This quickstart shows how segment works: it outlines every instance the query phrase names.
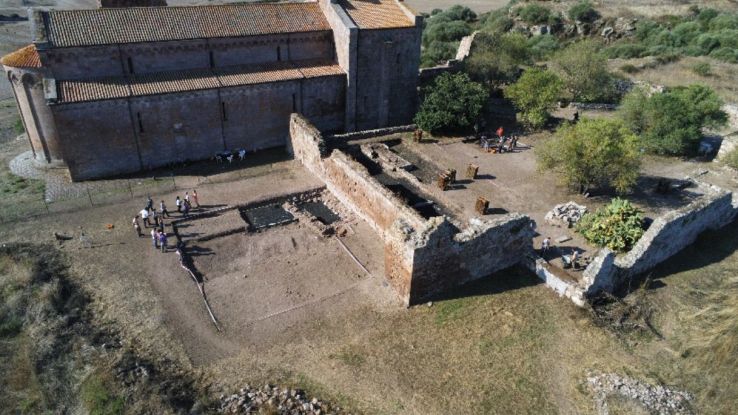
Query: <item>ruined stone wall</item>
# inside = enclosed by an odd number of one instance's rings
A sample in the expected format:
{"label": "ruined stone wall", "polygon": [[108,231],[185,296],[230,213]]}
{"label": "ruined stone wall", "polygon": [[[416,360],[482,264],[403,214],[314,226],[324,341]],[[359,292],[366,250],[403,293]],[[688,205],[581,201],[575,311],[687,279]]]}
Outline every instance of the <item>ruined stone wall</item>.
{"label": "ruined stone wall", "polygon": [[322,135],[306,118],[298,114],[292,114],[290,128],[291,138],[289,149],[306,168],[326,183],[326,187],[346,206],[367,222],[382,238],[385,244],[385,277],[406,305],[416,304],[435,294],[472,280],[486,276],[524,260],[531,253],[533,232],[529,217],[512,213],[496,219],[486,220],[477,219],[470,221],[468,228],[461,232],[445,216],[426,220],[370,175],[366,168],[339,150],[333,150],[329,157]]}
{"label": "ruined stone wall", "polygon": [[733,193],[722,190],[707,184],[699,184],[700,188],[705,192],[704,196],[684,207],[670,212],[656,219],[632,249],[626,254],[617,256],[608,249],[602,249],[591,264],[584,271],[581,287],[587,295],[593,295],[600,291],[612,292],[622,287],[628,278],[648,271],[670,258],[694,242],[701,233],[723,227],[735,220],[738,213],[738,197]]}
{"label": "ruined stone wall", "polygon": [[373,129],[384,127],[411,123],[417,107],[417,90],[420,53],[420,41],[422,29],[418,27],[399,29],[367,30],[359,30],[357,57],[356,125],[358,130]]}
{"label": "ruined stone wall", "polygon": [[703,232],[709,229],[718,229],[728,224],[735,218],[738,207],[733,205],[733,194],[717,189],[712,189],[707,185],[702,185],[708,192],[703,197],[683,208],[672,211],[656,219],[632,249],[625,255],[616,259],[615,265],[627,275],[635,275],[646,271],[672,256],[692,243]]}
{"label": "ruined stone wall", "polygon": [[453,287],[487,276],[497,271],[508,268],[522,261],[532,250],[532,239],[534,235],[528,216],[517,214],[509,214],[495,219],[472,219],[466,229],[459,233],[457,228],[446,220],[433,219],[429,221],[429,228],[423,231],[423,236],[411,242],[413,253],[413,275],[409,304],[418,304],[434,294],[446,291]]}

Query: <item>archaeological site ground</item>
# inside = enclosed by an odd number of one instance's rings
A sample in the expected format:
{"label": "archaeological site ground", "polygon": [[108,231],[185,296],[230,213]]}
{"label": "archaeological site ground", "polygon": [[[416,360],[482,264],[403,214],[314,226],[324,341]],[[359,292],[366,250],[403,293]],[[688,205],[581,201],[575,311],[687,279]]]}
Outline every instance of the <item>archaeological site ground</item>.
{"label": "archaeological site ground", "polygon": [[[732,1],[503,2],[499,1],[329,0],[290,2],[199,2],[179,0],[61,0],[44,2],[12,0],[0,6],[0,54],[5,76],[0,89],[0,413],[183,414],[228,413],[339,414],[731,414],[738,403],[738,252],[738,9]],[[142,219],[149,203],[161,218],[161,228]]]}

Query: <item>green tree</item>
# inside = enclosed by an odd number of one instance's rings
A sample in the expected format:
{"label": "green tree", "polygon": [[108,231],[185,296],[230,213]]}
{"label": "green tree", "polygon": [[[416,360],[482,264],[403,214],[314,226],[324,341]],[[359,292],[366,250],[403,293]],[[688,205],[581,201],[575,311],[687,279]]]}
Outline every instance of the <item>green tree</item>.
{"label": "green tree", "polygon": [[520,34],[509,33],[503,34],[495,33],[493,34],[483,32],[476,34],[469,58],[465,61],[465,69],[475,81],[493,85],[497,85],[514,81],[519,75],[521,65],[529,64],[531,60],[526,37]]}
{"label": "green tree", "polygon": [[583,235],[585,239],[599,247],[606,247],[617,252],[626,252],[631,249],[644,233],[642,212],[625,199],[615,198],[606,206],[593,213],[585,214],[577,224],[576,230]]}
{"label": "green tree", "polygon": [[431,16],[425,20],[425,26],[423,31],[422,40],[421,64],[425,67],[432,66],[439,64],[454,57],[458,47],[458,43],[463,37],[472,33],[472,28],[470,23],[476,19],[476,15],[470,8],[456,5],[444,11],[434,10]]}
{"label": "green tree", "polygon": [[711,88],[700,85],[692,85],[687,87],[677,87],[662,93],[657,93],[650,96],[641,89],[636,89],[625,96],[619,111],[619,115],[635,133],[640,134],[644,148],[651,153],[665,155],[690,155],[697,151],[702,135],[703,128],[722,126],[727,120],[727,114],[721,110],[723,102]]}
{"label": "green tree", "polygon": [[510,99],[520,111],[521,122],[529,127],[538,129],[544,126],[550,115],[550,111],[554,108],[562,90],[563,83],[554,73],[536,68],[532,68],[525,71],[518,81],[505,89],[504,93],[506,98]]}
{"label": "green tree", "polygon": [[622,121],[615,119],[582,119],[578,124],[566,124],[559,128],[554,137],[535,148],[539,171],[543,173],[553,172],[558,175],[563,182],[583,193],[593,189],[605,189],[611,187],[621,194],[630,190],[638,178],[641,156],[639,139],[625,125]]}
{"label": "green tree", "polygon": [[444,73],[437,78],[432,85],[424,89],[424,99],[415,118],[416,124],[424,130],[433,132],[471,127],[479,116],[488,97],[488,93],[484,86],[471,80],[467,74],[463,73],[452,74]]}
{"label": "green tree", "polygon": [[607,58],[598,51],[599,47],[595,41],[589,40],[583,40],[572,44],[555,55],[553,59],[553,70],[560,76],[573,100],[585,102],[608,102],[615,98],[614,80],[607,67]]}

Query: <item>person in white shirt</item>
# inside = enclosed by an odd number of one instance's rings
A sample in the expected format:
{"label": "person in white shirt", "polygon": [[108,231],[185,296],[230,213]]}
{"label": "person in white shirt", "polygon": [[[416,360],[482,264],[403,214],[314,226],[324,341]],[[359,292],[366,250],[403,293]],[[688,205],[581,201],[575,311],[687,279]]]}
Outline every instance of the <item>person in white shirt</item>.
{"label": "person in white shirt", "polygon": [[148,227],[150,222],[149,221],[149,210],[147,209],[142,209],[140,212],[144,225],[144,227]]}

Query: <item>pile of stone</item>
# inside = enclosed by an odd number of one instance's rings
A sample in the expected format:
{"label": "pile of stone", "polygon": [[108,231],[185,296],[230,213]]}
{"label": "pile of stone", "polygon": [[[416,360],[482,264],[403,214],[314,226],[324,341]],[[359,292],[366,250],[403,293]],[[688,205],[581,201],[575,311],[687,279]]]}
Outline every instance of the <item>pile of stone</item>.
{"label": "pile of stone", "polygon": [[617,395],[636,402],[652,413],[683,415],[694,413],[690,402],[695,398],[689,393],[675,390],[659,385],[653,385],[630,378],[617,375],[613,373],[607,374],[589,374],[586,381],[594,393],[596,406],[599,414],[603,415],[609,413],[607,402],[607,396]]}
{"label": "pile of stone", "polygon": [[298,389],[281,388],[267,384],[260,388],[255,388],[248,385],[244,388],[240,389],[239,393],[230,395],[221,395],[219,412],[230,414],[259,413],[263,412],[296,415],[309,414],[313,415],[334,414],[347,414],[339,407],[332,407],[328,404],[315,398],[309,399],[303,391]]}
{"label": "pile of stone", "polygon": [[555,226],[560,226],[571,227],[578,222],[587,211],[587,208],[572,201],[566,203],[557,205],[545,215],[544,219],[548,223]]}

